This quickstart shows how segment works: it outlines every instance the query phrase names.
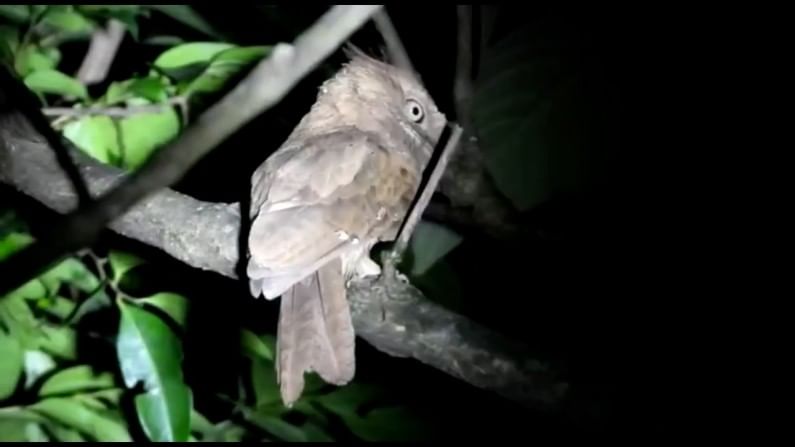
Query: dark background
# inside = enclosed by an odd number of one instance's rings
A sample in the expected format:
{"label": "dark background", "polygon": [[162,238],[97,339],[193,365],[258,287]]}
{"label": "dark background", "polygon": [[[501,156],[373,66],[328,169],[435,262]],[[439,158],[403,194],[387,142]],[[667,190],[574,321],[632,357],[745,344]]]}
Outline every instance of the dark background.
{"label": "dark background", "polygon": [[[490,327],[527,343],[542,361],[549,362],[571,385],[571,395],[562,408],[551,412],[526,410],[410,360],[390,358],[360,341],[357,379],[382,384],[438,422],[440,438],[490,439],[588,434],[651,434],[671,430],[679,416],[675,380],[685,368],[674,349],[679,330],[672,317],[686,310],[683,290],[674,290],[673,282],[688,261],[677,254],[671,231],[688,215],[672,211],[686,177],[670,168],[669,159],[694,141],[677,140],[672,130],[681,127],[696,102],[688,92],[697,89],[694,66],[687,56],[699,53],[688,38],[687,12],[586,7],[558,8],[531,6],[501,6],[496,29],[505,34],[521,26],[577,29],[568,44],[584,68],[593,122],[610,123],[593,143],[594,150],[610,153],[609,161],[586,186],[552,198],[520,215],[526,231],[520,240],[498,241],[470,229],[461,229],[465,241],[446,260],[456,279],[456,309]],[[188,380],[195,389],[234,389],[237,363],[232,352],[228,359],[190,354],[216,344],[233,343],[241,320],[274,329],[277,304],[251,300],[243,285],[174,263],[169,268],[153,267],[146,287],[184,290],[200,309],[206,306],[207,331],[190,338]],[[248,194],[250,173],[280,144],[314,100],[317,87],[344,58],[336,53],[324,67],[302,81],[279,105],[257,118],[198,164],[176,188],[202,200],[236,202]],[[387,7],[414,64],[442,110],[454,120],[453,89],[456,52],[456,6],[426,3]],[[194,7],[235,43],[255,45],[291,40],[328,8],[324,5],[265,6],[206,3]],[[127,40],[109,78],[119,78],[139,70],[161,50],[149,54]],[[141,24],[141,33],[168,27],[188,40],[196,32],[155,16]],[[370,52],[383,44],[373,26],[367,26],[351,40]],[[229,366],[226,372],[214,376],[208,369],[220,364]],[[225,302],[224,315],[219,314],[218,300]]]}

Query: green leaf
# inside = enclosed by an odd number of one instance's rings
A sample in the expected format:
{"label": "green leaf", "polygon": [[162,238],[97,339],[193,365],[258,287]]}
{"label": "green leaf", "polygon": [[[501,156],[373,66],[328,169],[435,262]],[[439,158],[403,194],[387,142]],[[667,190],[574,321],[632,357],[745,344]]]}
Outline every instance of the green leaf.
{"label": "green leaf", "polygon": [[49,436],[45,432],[42,428],[41,424],[33,423],[28,423],[25,427],[25,434],[27,442],[49,442],[50,440]]}
{"label": "green leaf", "polygon": [[64,398],[50,398],[39,401],[29,408],[52,419],[66,426],[74,429],[95,439],[100,442],[128,442],[132,441],[126,427],[122,424],[104,416],[86,407],[76,400]]}
{"label": "green leaf", "polygon": [[551,22],[527,29],[520,29],[498,42],[484,53],[480,78],[473,100],[473,119],[485,157],[485,165],[498,187],[520,211],[528,210],[548,200],[554,195],[574,192],[598,165],[591,157],[589,121],[583,113],[591,104],[598,103],[582,94],[582,78],[588,75],[582,58],[570,50],[579,46],[568,41],[581,34],[572,31],[566,24]]}
{"label": "green leaf", "polygon": [[347,416],[343,418],[349,429],[359,437],[368,442],[404,442],[421,440],[431,427],[423,423],[422,419],[414,415],[405,408],[400,407],[374,409],[364,417],[354,416]]}
{"label": "green leaf", "polygon": [[62,296],[54,296],[52,299],[44,298],[37,300],[36,307],[53,316],[62,321],[66,320],[75,310],[77,307],[73,301]]}
{"label": "green leaf", "polygon": [[190,431],[190,408],[192,408],[192,394],[190,390],[185,384],[178,381],[170,381],[163,384],[162,393],[168,398],[162,398],[161,391],[148,393],[136,396],[135,400],[136,410],[143,428],[148,438],[154,442],[182,442],[187,441]]}
{"label": "green leaf", "polygon": [[134,170],[141,166],[158,149],[171,141],[178,136],[180,129],[180,121],[178,113],[171,107],[164,107],[163,112],[140,114],[126,118],[120,122],[124,150],[123,157],[123,167]]}
{"label": "green leaf", "polygon": [[162,292],[137,300],[139,303],[145,303],[154,306],[163,311],[172,318],[175,322],[181,326],[184,326],[186,322],[188,306],[188,300],[183,296],[178,294],[167,292]]}
{"label": "green leaf", "polygon": [[461,243],[462,237],[447,227],[435,223],[424,221],[420,221],[416,227],[410,242],[410,248],[413,261],[410,274],[414,276],[420,276]]}
{"label": "green leaf", "polygon": [[5,414],[0,414],[0,442],[27,442],[28,440],[26,435],[27,427],[30,425],[36,425],[36,422],[27,421],[9,417]]}
{"label": "green leaf", "polygon": [[211,37],[221,40],[221,36],[206,20],[193,10],[193,8],[187,5],[149,5],[150,8],[157,10],[186,25],[206,34]]}
{"label": "green leaf", "polygon": [[40,70],[29,74],[24,78],[24,82],[28,88],[38,93],[55,94],[59,94],[65,96],[75,96],[84,99],[88,99],[88,93],[86,87],[77,80],[57,70]]}
{"label": "green leaf", "polygon": [[302,431],[300,427],[297,427],[276,416],[267,415],[249,411],[243,411],[246,419],[281,440],[287,442],[308,442],[308,435]]}
{"label": "green leaf", "polygon": [[178,45],[184,43],[184,39],[177,36],[164,35],[162,36],[155,36],[145,39],[142,43],[150,45],[154,45],[169,46],[169,47]]}
{"label": "green leaf", "polygon": [[271,362],[273,361],[273,354],[272,345],[267,344],[261,337],[246,329],[241,329],[240,333],[241,337],[241,345],[243,349],[248,355],[265,359]]}
{"label": "green leaf", "polygon": [[[167,436],[171,438],[159,440],[186,441],[189,434],[190,422],[191,399],[186,397],[186,387],[182,386],[182,373],[181,369],[182,351],[180,342],[176,336],[164,322],[154,314],[124,301],[118,302],[121,313],[121,322],[117,340],[117,353],[126,386],[131,389],[139,382],[143,382],[148,397],[140,399],[136,397],[136,406],[139,411],[139,419],[142,423],[146,432],[155,436]],[[140,412],[146,410],[146,414]]]}
{"label": "green leaf", "polygon": [[48,48],[42,49],[35,46],[27,46],[20,51],[15,60],[15,68],[20,76],[26,76],[32,72],[48,70],[52,70],[56,68],[61,58],[61,52],[56,48]]}
{"label": "green leaf", "polygon": [[32,243],[34,240],[30,235],[23,233],[9,233],[0,240],[0,261],[1,261]]}
{"label": "green leaf", "polygon": [[82,317],[90,313],[109,307],[113,302],[103,288],[98,288],[97,290],[77,306],[73,313],[70,314],[66,324],[74,324],[80,321]]}
{"label": "green leaf", "polygon": [[0,16],[8,19],[16,24],[22,24],[26,23],[29,19],[30,15],[30,8],[26,5],[0,5]]}
{"label": "green leaf", "polygon": [[26,389],[30,388],[39,378],[55,368],[56,368],[56,364],[50,355],[44,352],[36,350],[29,350],[24,352],[24,362],[25,384]]}
{"label": "green leaf", "polygon": [[112,270],[112,279],[113,283],[118,284],[126,273],[130,270],[146,262],[141,258],[133,254],[116,250],[111,250],[109,254],[109,260]]}
{"label": "green leaf", "polygon": [[44,383],[39,391],[39,396],[47,396],[59,394],[67,394],[82,391],[87,391],[106,388],[110,388],[114,386],[114,380],[112,374],[107,372],[96,374],[90,365],[80,365],[62,370],[52,376]]}
{"label": "green leaf", "polygon": [[10,336],[0,329],[0,360],[0,392],[0,402],[13,394],[22,375],[24,364],[24,358],[22,348],[18,340]]}
{"label": "green leaf", "polygon": [[73,33],[91,33],[94,28],[94,24],[79,13],[72,10],[57,8],[52,8],[44,15],[43,22],[52,27],[64,32]]}
{"label": "green leaf", "polygon": [[252,385],[255,396],[257,408],[263,407],[274,404],[279,403],[281,399],[275,372],[272,363],[263,361],[260,359],[252,359],[251,364],[251,375]]}
{"label": "green leaf", "polygon": [[200,76],[190,83],[186,88],[184,93],[190,94],[215,92],[221,89],[229,79],[251,65],[265,57],[270,52],[270,47],[262,46],[256,47],[240,47],[230,48],[220,52],[213,57],[209,65]]}
{"label": "green leaf", "polygon": [[19,43],[19,32],[18,28],[5,25],[0,25],[0,44],[4,44],[3,48],[2,61],[11,61],[16,53]]}
{"label": "green leaf", "polygon": [[217,54],[223,51],[234,47],[234,45],[225,43],[213,42],[192,42],[176,46],[164,52],[155,60],[154,65],[164,70],[177,68],[195,64],[209,64],[213,57]]}
{"label": "green leaf", "polygon": [[87,154],[99,161],[106,164],[115,165],[121,157],[118,138],[116,129],[111,118],[106,116],[86,116],[67,124],[63,129],[63,135],[80,149]]}
{"label": "green leaf", "polygon": [[48,427],[53,436],[57,441],[64,442],[86,442],[86,439],[76,430],[65,428],[61,426],[54,424],[50,424],[50,427]]}
{"label": "green leaf", "polygon": [[55,292],[62,282],[69,283],[84,292],[94,292],[100,285],[98,278],[81,262],[74,258],[68,258],[63,261],[43,274],[40,279],[51,292]]}
{"label": "green leaf", "polygon": [[361,384],[351,384],[326,394],[313,397],[312,399],[330,411],[342,417],[357,417],[357,410],[364,404],[372,402],[383,394],[382,390],[374,386]]}
{"label": "green leaf", "polygon": [[38,332],[40,336],[36,338],[38,347],[46,352],[60,358],[71,360],[75,359],[77,354],[77,333],[73,328],[66,326],[59,326],[41,325]]}
{"label": "green leaf", "polygon": [[134,80],[129,86],[129,91],[137,96],[144,98],[152,102],[159,102],[168,99],[168,96],[166,90],[166,86],[160,78],[154,77],[148,77]]}

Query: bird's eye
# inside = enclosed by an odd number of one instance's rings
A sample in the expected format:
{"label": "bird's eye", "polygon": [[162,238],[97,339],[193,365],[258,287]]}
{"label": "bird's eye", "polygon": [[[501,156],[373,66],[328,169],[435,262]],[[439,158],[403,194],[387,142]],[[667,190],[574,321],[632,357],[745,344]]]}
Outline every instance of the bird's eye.
{"label": "bird's eye", "polygon": [[413,121],[418,123],[422,121],[424,117],[424,111],[421,105],[416,100],[412,99],[407,99],[405,106],[405,111],[409,118]]}

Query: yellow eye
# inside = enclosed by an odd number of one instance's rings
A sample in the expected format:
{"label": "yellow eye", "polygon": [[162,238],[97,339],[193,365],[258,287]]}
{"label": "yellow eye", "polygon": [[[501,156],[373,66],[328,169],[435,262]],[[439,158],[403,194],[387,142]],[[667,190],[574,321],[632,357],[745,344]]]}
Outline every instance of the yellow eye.
{"label": "yellow eye", "polygon": [[421,105],[416,100],[412,99],[407,99],[405,106],[405,112],[409,118],[413,121],[418,123],[422,121],[424,117],[424,111]]}

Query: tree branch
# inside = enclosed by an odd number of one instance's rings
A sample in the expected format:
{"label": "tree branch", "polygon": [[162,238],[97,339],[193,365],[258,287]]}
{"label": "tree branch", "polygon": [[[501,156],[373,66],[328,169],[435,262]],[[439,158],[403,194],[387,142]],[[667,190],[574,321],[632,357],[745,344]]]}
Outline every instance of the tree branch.
{"label": "tree branch", "polygon": [[252,118],[278,102],[305,76],[380,9],[380,5],[344,6],[333,7],[306,31],[297,38],[293,45],[280,44],[275,47],[271,56],[259,63],[247,77],[218,103],[205,112],[178,140],[155,153],[142,168],[125,177],[122,184],[53,225],[53,229],[26,248],[16,253],[0,264],[0,295],[17,287],[70,252],[89,245],[106,225],[123,214],[144,197],[179,180],[199,159]]}
{"label": "tree branch", "polygon": [[89,85],[99,83],[105,79],[114,60],[123,39],[125,30],[124,24],[114,18],[108,21],[107,28],[99,28],[93,32],[88,51],[77,73],[77,78],[83,83]]}
{"label": "tree branch", "polygon": [[457,5],[458,17],[457,56],[454,92],[457,121],[465,128],[461,146],[451,160],[440,185],[440,189],[450,200],[453,206],[459,208],[470,208],[472,215],[472,219],[494,237],[514,237],[519,231],[516,214],[511,204],[498,190],[486,171],[482,149],[479,144],[471,110],[474,92],[473,79],[473,66],[472,5],[467,5]]}
{"label": "tree branch", "polygon": [[382,36],[386,44],[392,63],[396,66],[413,73],[415,72],[413,66],[406,50],[386,10],[383,9],[374,15],[373,19],[379,32]]}
{"label": "tree branch", "polygon": [[[533,358],[527,350],[462,316],[451,312],[429,301],[415,288],[398,280],[391,282],[378,279],[354,283],[349,294],[356,333],[376,348],[392,355],[411,357],[478,387],[498,393],[512,400],[531,407],[551,409],[563,403],[568,386],[556,378],[554,373]],[[146,198],[110,224],[110,228],[125,236],[159,248],[173,257],[196,268],[215,272],[235,279],[239,253],[237,249],[241,220],[239,205],[202,202],[165,188]],[[0,118],[0,180],[61,213],[74,209],[76,197],[68,188],[69,180],[58,167],[51,150],[20,115],[7,115]],[[77,152],[75,158],[93,193],[100,194],[110,189],[124,177],[122,171],[102,164]],[[386,319],[380,318],[386,305]]]}

